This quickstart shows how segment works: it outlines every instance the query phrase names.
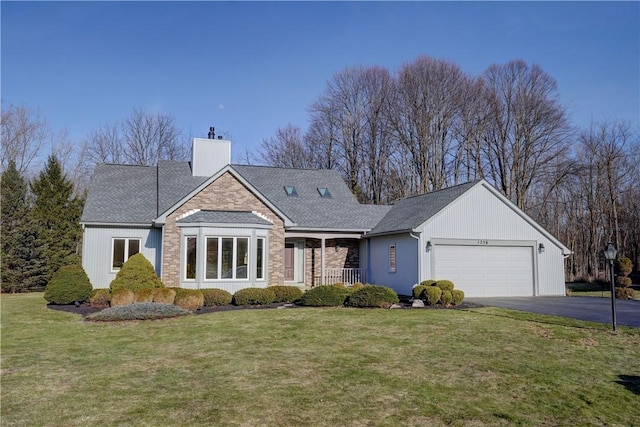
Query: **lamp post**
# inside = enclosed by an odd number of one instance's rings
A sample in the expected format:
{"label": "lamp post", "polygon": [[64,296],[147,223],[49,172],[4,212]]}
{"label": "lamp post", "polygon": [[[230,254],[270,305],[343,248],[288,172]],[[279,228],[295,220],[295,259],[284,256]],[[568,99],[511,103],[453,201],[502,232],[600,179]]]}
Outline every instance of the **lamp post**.
{"label": "lamp post", "polygon": [[615,299],[614,276],[614,269],[613,262],[617,255],[617,251],[614,245],[610,241],[604,250],[604,254],[605,258],[609,261],[610,267],[610,287],[611,293],[612,315],[612,319],[613,331],[616,332],[616,310]]}

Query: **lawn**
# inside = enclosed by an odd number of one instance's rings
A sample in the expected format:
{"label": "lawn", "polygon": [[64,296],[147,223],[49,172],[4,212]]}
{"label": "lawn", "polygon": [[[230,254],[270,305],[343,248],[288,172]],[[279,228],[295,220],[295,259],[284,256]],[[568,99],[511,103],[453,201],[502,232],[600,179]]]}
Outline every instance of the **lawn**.
{"label": "lawn", "polygon": [[[583,296],[596,297],[611,298],[610,285],[611,284],[589,283],[575,282],[577,283],[567,283],[567,287],[571,292],[571,296]],[[640,300],[640,285],[633,285],[632,287],[635,291],[635,300]]]}
{"label": "lawn", "polygon": [[2,295],[1,306],[2,349],[1,425],[6,426],[167,425],[265,426],[530,425],[640,425],[640,329],[622,327],[617,335],[610,333],[608,326],[493,308],[465,310],[399,310],[330,308],[326,309],[299,308],[218,312],[159,321],[112,323],[89,323],[78,315],[47,309],[41,294]]}

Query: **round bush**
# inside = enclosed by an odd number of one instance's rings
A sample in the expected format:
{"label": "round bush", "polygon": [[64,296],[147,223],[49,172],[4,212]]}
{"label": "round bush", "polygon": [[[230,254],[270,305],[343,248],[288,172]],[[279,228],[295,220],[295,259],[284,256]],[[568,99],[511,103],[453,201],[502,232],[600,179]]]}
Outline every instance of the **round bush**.
{"label": "round bush", "polygon": [[133,291],[129,289],[124,288],[120,288],[111,292],[111,302],[110,300],[111,307],[130,305],[134,303],[135,299],[135,295]]}
{"label": "round bush", "polygon": [[120,288],[125,288],[134,291],[141,288],[157,289],[165,286],[157,275],[153,266],[142,253],[138,253],[129,258],[123,265],[117,274],[115,279],[110,284],[110,288],[112,292]]}
{"label": "round bush", "polygon": [[444,291],[450,291],[454,289],[454,283],[448,280],[440,280],[436,282],[435,285]]}
{"label": "round bush", "polygon": [[313,306],[317,307],[324,306],[340,306],[344,305],[345,301],[349,296],[349,290],[343,288],[339,288],[335,286],[319,286],[306,291],[301,298],[301,304],[304,306]]}
{"label": "round bush", "polygon": [[460,290],[455,290],[455,289],[451,291],[452,299],[452,303],[453,305],[457,305],[461,304],[464,300],[464,292]]}
{"label": "round bush", "polygon": [[615,288],[615,294],[616,298],[621,299],[634,299],[635,295],[635,290],[629,287],[617,287],[619,288]]}
{"label": "round bush", "polygon": [[616,278],[616,286],[619,287],[628,287],[632,285],[632,279],[628,277],[623,277],[619,276],[617,277]]}
{"label": "round bush", "polygon": [[269,304],[274,301],[275,297],[275,293],[271,289],[267,288],[246,288],[236,292],[233,296],[232,303],[237,306],[248,305],[265,305]]}
{"label": "round bush", "polygon": [[619,273],[620,273],[624,276],[626,276],[631,273],[633,269],[633,265],[631,259],[627,257],[621,257],[616,260],[616,267]]}
{"label": "round bush", "polygon": [[87,316],[87,319],[95,321],[114,321],[137,320],[149,320],[176,317],[190,314],[190,312],[181,308],[171,304],[153,303],[137,303],[131,305],[108,308],[99,312]]}
{"label": "round bush", "polygon": [[176,293],[175,289],[179,288],[158,288],[153,291],[153,302],[158,303],[170,304],[174,304]]}
{"label": "round bush", "polygon": [[437,281],[432,279],[427,279],[429,280],[425,280],[420,283],[421,286],[436,286],[434,285],[438,282]]}
{"label": "round bush", "polygon": [[443,292],[439,287],[433,286],[427,286],[425,290],[421,297],[428,305],[435,305],[439,302]]}
{"label": "round bush", "polygon": [[277,303],[284,302],[291,303],[300,299],[303,293],[301,289],[297,287],[293,286],[286,286],[277,285],[267,287],[274,292],[275,296],[273,302]]}
{"label": "round bush", "polygon": [[209,289],[200,289],[204,297],[204,306],[223,306],[230,305],[232,301],[232,294],[225,290],[214,288]]}
{"label": "round bush", "polygon": [[414,299],[418,299],[422,297],[423,292],[430,286],[426,285],[421,285],[423,284],[415,286],[412,289],[412,296]]}
{"label": "round bush", "polygon": [[94,307],[108,307],[111,295],[110,294],[110,290],[106,288],[98,289],[93,290],[89,299],[89,304]]}
{"label": "round bush", "polygon": [[352,284],[350,288],[355,289],[359,289],[365,286],[363,283],[359,282],[356,282]]}
{"label": "round bush", "polygon": [[200,290],[192,289],[175,288],[176,293],[174,301],[174,305],[176,305],[186,310],[194,311],[200,308],[204,305],[204,296]]}
{"label": "round bush", "polygon": [[67,304],[71,304],[77,301],[84,302],[88,300],[92,291],[92,286],[83,268],[79,265],[62,266],[52,277],[45,289],[44,296],[45,300],[50,303],[62,305]]}
{"label": "round bush", "polygon": [[453,300],[452,291],[450,290],[443,290],[440,299],[441,304],[445,306],[450,306]]}
{"label": "round bush", "polygon": [[358,307],[373,307],[388,308],[399,302],[398,294],[392,289],[388,287],[375,285],[370,285],[357,290],[349,296],[348,303],[349,306]]}
{"label": "round bush", "polygon": [[153,295],[154,291],[153,289],[145,288],[141,288],[134,291],[135,299],[135,303],[153,302]]}

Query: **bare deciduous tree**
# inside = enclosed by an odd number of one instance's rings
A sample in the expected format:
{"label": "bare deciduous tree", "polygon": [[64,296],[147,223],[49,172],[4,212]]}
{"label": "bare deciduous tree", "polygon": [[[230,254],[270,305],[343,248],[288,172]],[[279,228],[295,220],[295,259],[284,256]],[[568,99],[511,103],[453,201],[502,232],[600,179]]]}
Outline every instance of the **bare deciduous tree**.
{"label": "bare deciduous tree", "polygon": [[39,111],[25,106],[15,106],[10,104],[7,108],[2,108],[0,123],[1,127],[1,144],[0,159],[3,171],[5,170],[11,160],[15,163],[17,171],[22,175],[28,174],[29,170],[33,166],[33,162],[37,159],[50,136],[49,130],[46,118],[42,117]]}
{"label": "bare deciduous tree", "polygon": [[310,153],[307,147],[303,141],[303,135],[301,129],[297,126],[290,124],[285,127],[277,130],[275,136],[262,141],[260,154],[262,161],[273,166],[281,167],[300,168],[306,168],[313,167]]}

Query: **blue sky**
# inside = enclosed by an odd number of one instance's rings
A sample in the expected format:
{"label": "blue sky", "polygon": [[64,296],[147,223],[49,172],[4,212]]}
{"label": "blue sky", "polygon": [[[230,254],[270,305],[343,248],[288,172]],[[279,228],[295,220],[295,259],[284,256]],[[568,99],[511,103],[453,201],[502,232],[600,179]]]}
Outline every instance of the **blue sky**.
{"label": "blue sky", "polygon": [[68,129],[72,140],[78,143],[95,127],[122,119],[136,107],[173,115],[180,129],[205,138],[209,125],[233,138],[234,161],[257,150],[263,138],[271,137],[277,129],[291,123],[307,128],[308,106],[318,98],[333,75],[347,67],[381,65],[393,72],[422,54],[455,62],[472,75],[480,75],[489,65],[519,59],[538,64],[558,82],[561,103],[568,108],[572,124],[586,127],[592,119],[615,118],[627,120],[640,131],[640,2],[266,2],[1,2],[1,86],[3,102],[38,108],[55,130]]}

